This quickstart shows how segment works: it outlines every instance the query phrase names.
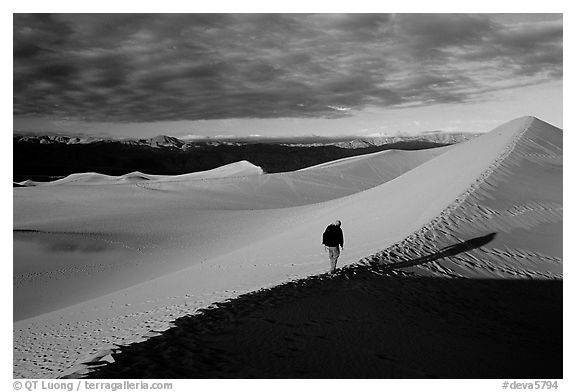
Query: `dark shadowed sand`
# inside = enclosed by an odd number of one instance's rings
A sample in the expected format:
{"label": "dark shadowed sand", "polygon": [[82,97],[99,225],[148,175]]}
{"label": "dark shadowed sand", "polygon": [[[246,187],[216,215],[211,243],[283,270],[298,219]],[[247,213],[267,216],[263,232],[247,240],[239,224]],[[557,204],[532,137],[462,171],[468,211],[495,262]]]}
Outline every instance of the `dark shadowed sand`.
{"label": "dark shadowed sand", "polygon": [[[113,355],[115,362],[104,366],[105,362],[92,364],[94,371],[87,376],[98,378],[562,378],[562,280],[461,279],[417,277],[386,266],[370,265],[344,268],[334,275],[320,275],[249,294],[217,305],[197,315],[180,318],[175,327],[145,342],[122,347],[120,352]],[[446,252],[452,253],[465,250],[450,248]]]}

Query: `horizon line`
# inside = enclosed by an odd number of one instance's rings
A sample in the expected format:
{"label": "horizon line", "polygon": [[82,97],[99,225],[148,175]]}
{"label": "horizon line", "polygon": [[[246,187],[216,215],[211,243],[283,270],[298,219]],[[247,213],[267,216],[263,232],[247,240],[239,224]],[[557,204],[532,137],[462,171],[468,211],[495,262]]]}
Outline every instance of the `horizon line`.
{"label": "horizon line", "polygon": [[358,134],[324,135],[311,134],[289,135],[280,135],[270,136],[257,134],[241,135],[226,134],[208,135],[198,135],[194,134],[182,135],[171,135],[166,133],[144,138],[126,136],[102,135],[92,134],[70,133],[54,131],[46,131],[42,132],[13,130],[13,137],[20,136],[48,137],[53,136],[72,138],[79,138],[112,140],[116,140],[120,141],[125,140],[149,140],[161,137],[168,137],[177,139],[186,142],[203,141],[226,140],[280,140],[284,139],[288,140],[301,139],[321,139],[332,140],[351,139],[389,138],[398,137],[411,138],[434,135],[465,134],[482,134],[488,131],[450,131],[438,130],[426,131],[415,134],[409,134],[401,131],[394,134],[384,133]]}

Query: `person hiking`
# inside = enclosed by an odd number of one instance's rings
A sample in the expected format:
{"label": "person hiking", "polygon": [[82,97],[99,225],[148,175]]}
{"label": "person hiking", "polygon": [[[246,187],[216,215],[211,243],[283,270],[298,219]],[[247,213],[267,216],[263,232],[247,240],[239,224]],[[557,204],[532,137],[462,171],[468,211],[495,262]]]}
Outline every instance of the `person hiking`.
{"label": "person hiking", "polygon": [[322,243],[328,251],[331,264],[331,268],[330,273],[334,273],[336,270],[336,266],[340,253],[340,247],[344,250],[344,242],[343,233],[341,227],[341,221],[338,220],[332,224],[328,225],[323,234]]}

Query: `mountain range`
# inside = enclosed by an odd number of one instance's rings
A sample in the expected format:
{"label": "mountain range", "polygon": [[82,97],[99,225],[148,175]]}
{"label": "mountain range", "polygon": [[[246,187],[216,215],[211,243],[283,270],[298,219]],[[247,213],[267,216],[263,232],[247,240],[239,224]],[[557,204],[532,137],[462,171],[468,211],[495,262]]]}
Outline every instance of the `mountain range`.
{"label": "mountain range", "polygon": [[419,136],[325,138],[321,137],[273,138],[248,137],[242,138],[207,138],[199,140],[183,140],[175,137],[162,135],[147,139],[110,139],[94,137],[82,137],[55,135],[29,135],[15,134],[13,138],[14,166],[13,181],[33,180],[38,181],[51,181],[74,173],[91,172],[116,176],[136,171],[159,175],[176,175],[208,170],[236,162],[246,160],[260,167],[267,173],[292,171],[342,158],[392,149],[403,150],[418,150],[443,146],[468,140],[477,134],[453,133],[433,133]]}
{"label": "mountain range", "polygon": [[480,133],[455,133],[432,132],[414,136],[368,136],[364,137],[352,136],[342,136],[333,138],[317,136],[283,137],[260,137],[256,136],[242,137],[205,137],[188,140],[166,135],[161,135],[146,139],[118,139],[84,136],[36,135],[14,134],[14,142],[21,143],[56,144],[69,144],[67,145],[102,143],[117,143],[135,146],[146,146],[160,148],[169,148],[185,150],[196,147],[209,145],[214,146],[227,145],[264,144],[278,144],[297,147],[315,147],[331,145],[342,148],[365,148],[401,142],[416,141],[424,141],[445,144],[453,144],[465,141],[480,135]]}

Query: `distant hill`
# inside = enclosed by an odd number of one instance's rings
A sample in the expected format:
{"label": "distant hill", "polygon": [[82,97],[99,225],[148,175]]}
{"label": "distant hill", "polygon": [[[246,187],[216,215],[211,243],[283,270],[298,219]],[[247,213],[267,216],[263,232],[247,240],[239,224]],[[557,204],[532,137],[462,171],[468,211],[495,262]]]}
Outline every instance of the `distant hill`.
{"label": "distant hill", "polygon": [[415,136],[390,136],[368,137],[356,138],[349,140],[345,140],[333,142],[297,143],[283,143],[286,145],[307,147],[325,145],[332,145],[344,148],[363,148],[403,143],[422,142],[429,142],[441,144],[454,144],[466,141],[480,135],[479,133],[442,133],[438,132]]}
{"label": "distant hill", "polygon": [[29,179],[40,181],[51,181],[74,173],[91,172],[117,176],[137,171],[151,174],[172,175],[182,174],[213,169],[230,163],[246,160],[262,168],[267,173],[291,171],[346,157],[391,149],[414,150],[438,147],[466,140],[472,135],[460,134],[448,134],[452,136],[434,134],[418,137],[366,138],[335,141],[331,139],[297,140],[275,139],[242,139],[187,141],[169,136],[159,136],[148,139],[136,139],[117,140],[87,137],[13,135],[14,166],[13,181],[21,181]]}

